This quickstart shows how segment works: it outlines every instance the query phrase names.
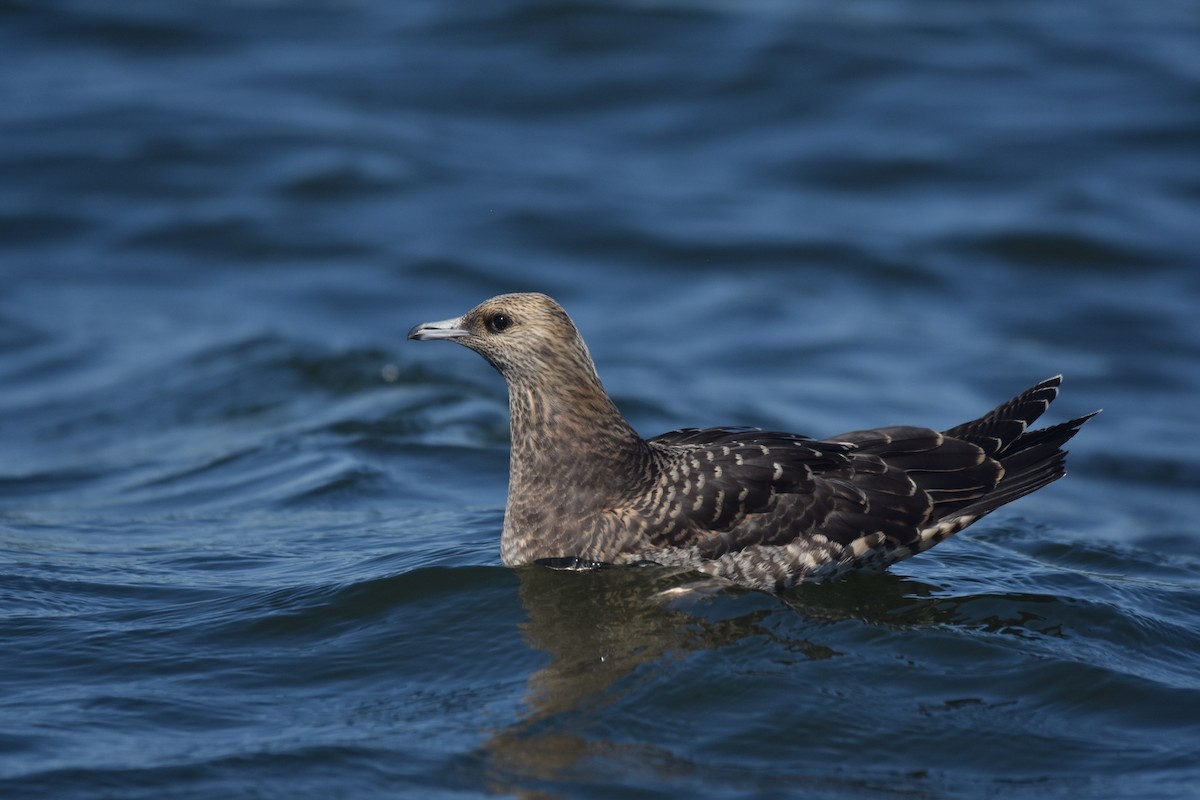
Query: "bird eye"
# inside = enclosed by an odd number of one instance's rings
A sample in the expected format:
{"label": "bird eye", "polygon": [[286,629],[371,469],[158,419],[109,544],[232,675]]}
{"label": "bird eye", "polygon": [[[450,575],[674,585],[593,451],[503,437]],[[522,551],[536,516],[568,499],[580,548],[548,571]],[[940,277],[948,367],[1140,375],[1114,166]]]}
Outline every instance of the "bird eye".
{"label": "bird eye", "polygon": [[500,333],[509,328],[512,324],[511,318],[505,314],[501,313],[496,313],[487,319],[487,326],[490,331],[494,333]]}

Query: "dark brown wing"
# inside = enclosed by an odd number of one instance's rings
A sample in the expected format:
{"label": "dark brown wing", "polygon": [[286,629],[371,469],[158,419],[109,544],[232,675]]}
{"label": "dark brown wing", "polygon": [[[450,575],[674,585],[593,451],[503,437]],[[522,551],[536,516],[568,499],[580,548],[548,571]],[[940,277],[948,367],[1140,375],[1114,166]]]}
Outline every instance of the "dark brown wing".
{"label": "dark brown wing", "polygon": [[[647,522],[649,547],[696,547],[703,558],[714,558],[755,545],[783,545],[804,537],[848,546],[864,536],[882,533],[888,546],[922,549],[1004,504],[1062,477],[1064,453],[1060,448],[1091,415],[1037,431],[1027,431],[1058,393],[1059,377],[1038,384],[980,418],[942,432],[920,427],[900,426],[850,432],[821,441],[798,435],[741,428],[684,429],[649,440],[658,460],[657,479],[631,503]],[[922,540],[922,531],[944,520],[957,520],[931,541]]]}
{"label": "dark brown wing", "polygon": [[[890,466],[872,450],[850,440],[816,440],[793,434],[742,429],[678,430],[651,440],[661,461],[658,483],[639,499],[638,510],[649,522],[650,547],[697,546],[703,558],[713,558],[757,544],[782,545],[804,535],[821,534],[844,545],[866,531],[880,531],[903,542],[916,537],[919,524],[927,517],[930,501],[901,470]],[[936,447],[937,433],[928,430],[925,438],[910,437],[895,444],[896,450]]]}
{"label": "dark brown wing", "polygon": [[[978,501],[994,490],[1004,473],[1002,465],[988,456],[980,446],[927,428],[897,426],[846,433],[833,439],[854,444],[856,457],[863,460],[874,459],[885,465],[888,475],[908,483],[913,493],[913,501],[894,511],[882,506],[869,481],[855,476],[855,483],[861,485],[867,495],[861,508],[837,514],[831,520],[826,536],[844,545],[863,535],[880,531],[897,545],[912,545],[919,539],[920,531],[930,523],[944,517],[949,509]],[[885,512],[890,527],[883,527],[875,520]]]}
{"label": "dark brown wing", "polygon": [[779,496],[812,494],[818,474],[848,468],[853,447],[844,443],[820,441],[796,434],[741,428],[709,428],[672,431],[649,440],[657,459],[657,481],[641,500],[639,510],[651,519],[652,541],[656,547],[689,543],[709,532],[728,531],[740,525],[748,515],[765,513],[777,507]]}

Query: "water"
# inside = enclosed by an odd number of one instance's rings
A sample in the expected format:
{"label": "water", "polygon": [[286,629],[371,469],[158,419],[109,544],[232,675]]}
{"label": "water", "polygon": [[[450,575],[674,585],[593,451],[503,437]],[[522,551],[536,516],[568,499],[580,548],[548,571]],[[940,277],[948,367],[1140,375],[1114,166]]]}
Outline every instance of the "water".
{"label": "water", "polygon": [[[1191,3],[745,3],[123,2],[9,2],[0,4],[0,791],[5,798],[444,797],[1200,797],[1200,268],[1200,24]],[[675,607],[646,602],[668,579],[649,571],[515,572],[499,567],[498,545],[507,475],[506,401],[499,377],[465,349],[402,340],[411,324],[455,315],[495,292],[534,289],[554,294],[576,318],[616,401],[644,434],[686,425],[751,424],[821,435],[895,421],[952,426],[1052,373],[1068,376],[1054,419],[1106,408],[1072,444],[1071,476],[886,575],[800,589],[784,599],[744,592]]]}

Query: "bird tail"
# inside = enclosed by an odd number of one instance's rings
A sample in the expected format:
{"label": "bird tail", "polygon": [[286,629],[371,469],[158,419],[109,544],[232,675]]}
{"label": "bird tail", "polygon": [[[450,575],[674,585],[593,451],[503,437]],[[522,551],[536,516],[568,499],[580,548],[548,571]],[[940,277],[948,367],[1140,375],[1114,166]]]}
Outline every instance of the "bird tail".
{"label": "bird tail", "polygon": [[939,503],[936,517],[921,535],[924,550],[998,508],[1048,485],[1066,474],[1065,460],[1067,453],[1062,448],[1097,411],[1051,426],[1034,430],[1027,429],[1047,410],[1057,396],[1062,379],[1061,374],[1042,382],[1000,405],[984,416],[944,431],[945,436],[970,442],[983,449],[986,455],[999,462],[1004,471],[995,488],[983,495],[956,503]]}

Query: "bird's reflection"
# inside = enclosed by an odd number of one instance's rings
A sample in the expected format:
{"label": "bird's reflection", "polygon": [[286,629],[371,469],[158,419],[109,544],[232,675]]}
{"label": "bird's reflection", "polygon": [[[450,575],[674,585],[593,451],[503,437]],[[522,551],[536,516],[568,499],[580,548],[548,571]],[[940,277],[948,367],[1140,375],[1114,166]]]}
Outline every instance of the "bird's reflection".
{"label": "bird's reflection", "polygon": [[[771,638],[808,658],[829,658],[835,651],[804,639],[783,641],[777,627],[765,624],[771,617],[787,613],[786,607],[769,595],[737,589],[702,600],[677,599],[667,603],[660,593],[695,581],[696,575],[653,568],[619,568],[567,572],[529,566],[518,570],[521,598],[528,616],[521,633],[531,647],[548,655],[551,661],[529,677],[524,701],[526,710],[515,724],[493,732],[485,747],[497,790],[521,794],[528,781],[547,782],[580,778],[581,766],[597,758],[611,759],[622,751],[637,750],[637,763],[652,763],[671,756],[648,744],[621,744],[577,735],[570,720],[619,698],[621,681],[640,667],[694,652],[722,647],[752,636]],[[535,796],[555,796],[552,790]]]}
{"label": "bird's reflection", "polygon": [[[526,642],[551,660],[529,676],[524,699],[525,710],[512,725],[493,731],[484,748],[495,789],[521,796],[553,797],[555,782],[583,780],[596,763],[627,757],[638,763],[659,763],[674,757],[651,744],[618,743],[578,733],[592,713],[617,700],[629,682],[622,680],[642,667],[685,657],[691,653],[728,646],[750,637],[766,637],[794,658],[821,659],[840,656],[835,646],[807,638],[831,630],[828,624],[854,619],[869,625],[904,628],[981,622],[963,610],[973,597],[948,597],[940,587],[886,573],[858,577],[832,584],[802,585],[779,597],[737,588],[699,600],[663,601],[663,591],[687,585],[697,577],[654,568],[617,568],[566,572],[537,567],[519,569],[520,595],[528,617],[521,630]],[[532,781],[543,787],[535,796],[523,791]],[[794,612],[804,619],[798,627],[789,615]],[[1021,625],[1016,617],[1005,624]]]}
{"label": "bird's reflection", "polygon": [[654,568],[615,568],[569,573],[538,568],[520,570],[520,593],[528,618],[521,631],[530,646],[551,656],[551,663],[531,676],[527,695],[528,721],[573,710],[603,697],[618,680],[644,664],[655,662],[666,656],[720,647],[751,635],[767,633],[760,623],[775,610],[770,603],[747,603],[745,614],[716,620],[683,603],[668,603],[655,597],[659,592],[685,581],[689,577]]}

